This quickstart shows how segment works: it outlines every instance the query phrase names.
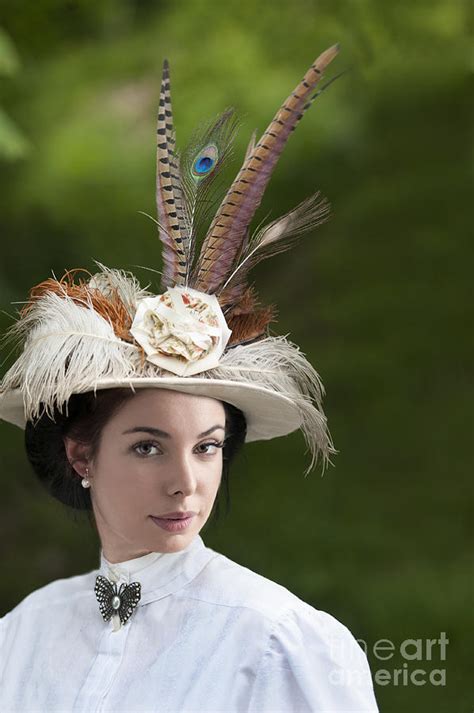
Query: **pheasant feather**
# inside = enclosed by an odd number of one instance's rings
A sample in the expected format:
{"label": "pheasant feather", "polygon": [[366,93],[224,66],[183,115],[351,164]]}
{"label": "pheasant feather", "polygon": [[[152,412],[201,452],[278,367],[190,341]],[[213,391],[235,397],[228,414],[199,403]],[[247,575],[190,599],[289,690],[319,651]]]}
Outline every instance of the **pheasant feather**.
{"label": "pheasant feather", "polygon": [[339,45],[334,45],[320,55],[307,72],[302,80],[280,108],[260,140],[243,164],[238,175],[228,191],[210,227],[202,246],[193,284],[196,289],[210,293],[217,293],[225,282],[245,243],[250,222],[260,203],[274,167],[285,146],[287,140],[306,110],[312,104],[313,90],[322,77],[325,69],[338,53]]}
{"label": "pheasant feather", "polygon": [[185,284],[187,279],[187,268],[191,258],[189,248],[190,235],[189,224],[183,203],[182,187],[179,172],[178,159],[176,154],[170,91],[169,68],[167,60],[164,60],[157,125],[157,137],[156,196],[159,232],[163,247],[162,253],[163,261],[162,285],[164,289],[169,286]]}

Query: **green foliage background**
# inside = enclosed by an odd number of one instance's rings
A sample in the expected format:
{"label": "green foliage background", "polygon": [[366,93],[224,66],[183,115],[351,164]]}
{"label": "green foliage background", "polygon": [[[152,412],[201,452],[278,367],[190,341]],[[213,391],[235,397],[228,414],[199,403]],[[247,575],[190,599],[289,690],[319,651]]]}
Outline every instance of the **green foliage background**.
{"label": "green foliage background", "polygon": [[[162,60],[170,58],[177,144],[183,145],[196,124],[233,104],[242,118],[235,172],[254,127],[262,132],[280,104],[320,52],[338,40],[342,51],[326,76],[351,67],[313,106],[296,130],[279,162],[254,224],[269,214],[273,219],[319,188],[332,202],[334,217],[289,252],[259,265],[254,275],[263,303],[276,302],[280,310],[274,333],[289,334],[317,367],[327,390],[326,411],[338,454],[322,479],[319,472],[303,477],[308,460],[301,434],[249,445],[233,472],[231,514],[202,532],[206,545],[284,585],[314,606],[332,613],[366,642],[373,673],[381,668],[447,668],[447,686],[375,685],[381,711],[471,711],[468,687],[468,600],[473,588],[468,528],[471,500],[472,385],[467,307],[473,303],[468,237],[472,214],[468,154],[471,147],[464,5],[454,1],[311,0],[158,2],[151,0],[39,0],[33,4],[2,0],[3,31],[0,37],[0,166],[1,236],[0,305],[11,316],[32,285],[69,267],[93,268],[93,259],[135,271],[144,284],[157,277],[136,265],[160,269],[160,246],[153,223],[137,211],[154,214],[155,122]],[[19,430],[5,423],[0,428],[2,460],[0,514],[0,615],[33,590],[57,578],[71,576],[97,567],[99,542],[89,526],[49,500],[29,471]],[[399,653],[386,662],[375,659],[371,648],[378,639],[389,639],[398,647],[405,638],[437,638],[443,630],[449,638],[446,660],[407,661]],[[0,324],[4,329],[12,320],[3,313]]]}

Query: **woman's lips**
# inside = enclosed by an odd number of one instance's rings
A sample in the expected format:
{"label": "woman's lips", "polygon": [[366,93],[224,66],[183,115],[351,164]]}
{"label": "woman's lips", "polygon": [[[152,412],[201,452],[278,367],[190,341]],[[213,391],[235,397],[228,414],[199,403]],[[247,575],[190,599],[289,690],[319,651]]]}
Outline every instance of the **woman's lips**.
{"label": "woman's lips", "polygon": [[160,527],[165,530],[171,532],[179,532],[187,529],[195,516],[194,514],[185,518],[175,519],[165,518],[161,518],[150,516],[153,521]]}

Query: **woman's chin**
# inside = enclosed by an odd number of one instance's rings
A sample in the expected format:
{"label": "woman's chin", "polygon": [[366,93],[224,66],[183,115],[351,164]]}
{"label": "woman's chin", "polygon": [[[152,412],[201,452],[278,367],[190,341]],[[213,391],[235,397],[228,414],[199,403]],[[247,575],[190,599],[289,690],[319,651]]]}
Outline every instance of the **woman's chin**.
{"label": "woman's chin", "polygon": [[170,532],[162,530],[155,525],[156,531],[150,541],[150,547],[153,551],[166,552],[166,553],[177,552],[187,547],[197,534],[199,530],[195,527],[189,527],[182,531]]}

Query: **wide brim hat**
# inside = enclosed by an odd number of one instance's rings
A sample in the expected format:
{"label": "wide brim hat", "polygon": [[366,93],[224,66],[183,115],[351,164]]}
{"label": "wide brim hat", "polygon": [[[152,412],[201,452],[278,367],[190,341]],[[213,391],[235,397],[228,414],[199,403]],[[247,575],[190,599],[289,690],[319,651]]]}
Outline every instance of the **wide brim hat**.
{"label": "wide brim hat", "polygon": [[[4,377],[0,387],[0,418],[22,428],[30,421],[34,422],[45,414],[54,419],[55,411],[66,412],[69,399],[74,394],[113,388],[161,388],[217,399],[232,404],[244,413],[247,424],[246,441],[266,440],[286,435],[301,428],[313,457],[309,469],[314,466],[320,454],[327,458],[333,450],[322,405],[324,390],[320,377],[301,350],[284,335],[270,336],[229,346],[231,330],[223,328],[206,357],[209,368],[201,372],[201,358],[181,360],[178,367],[170,354],[150,351],[150,343],[132,327],[146,323],[137,307],[157,298],[141,288],[134,275],[100,265],[101,270],[78,284],[77,275],[69,274],[60,281],[49,280],[34,288],[18,319],[9,331],[9,339],[22,342],[22,351]],[[166,342],[169,350],[196,344],[189,337],[193,326],[202,327],[193,314],[186,324],[179,321],[182,316],[168,308],[166,325],[171,332]],[[183,287],[174,298],[188,295],[213,304],[214,312],[222,319],[219,309],[208,296]],[[171,373],[171,367],[198,371],[188,376]],[[158,311],[155,306],[149,313],[156,320]],[[136,331],[142,343],[133,338],[130,330]]]}
{"label": "wide brim hat", "polygon": [[[96,390],[116,388],[129,388],[135,390],[150,388],[167,389],[198,396],[204,396],[227,402],[241,410],[245,414],[247,425],[246,442],[270,439],[286,435],[298,429],[302,425],[303,419],[301,412],[293,401],[285,395],[276,393],[257,385],[245,384],[238,382],[189,377],[185,379],[177,377],[148,377],[124,380],[112,379],[103,379],[96,384]],[[0,395],[0,411],[2,419],[24,429],[26,420],[22,389],[15,389]]]}
{"label": "wide brim hat", "polygon": [[114,388],[160,388],[217,399],[232,404],[244,413],[247,424],[246,441],[267,440],[301,429],[312,456],[308,472],[322,456],[324,468],[334,450],[322,406],[324,388],[319,376],[302,351],[285,336],[273,336],[268,326],[275,317],[275,305],[260,307],[254,286],[247,283],[248,271],[261,260],[289,248],[303,234],[328,219],[329,203],[317,192],[287,214],[250,235],[249,224],[289,134],[320,91],[313,93],[324,69],[339,51],[336,45],[320,55],[282,106],[258,143],[253,135],[240,172],[223,198],[204,239],[196,262],[194,257],[197,235],[217,192],[216,180],[229,153],[235,127],[232,110],[226,110],[217,120],[199,130],[180,158],[176,150],[172,122],[168,62],[164,63],[158,119],[157,180],[157,223],[163,247],[163,266],[160,295],[141,287],[133,274],[99,265],[99,271],[93,274],[77,270],[44,281],[32,289],[7,337],[21,347],[21,353],[0,383],[0,418],[22,428],[42,417],[66,412],[71,395]]}

